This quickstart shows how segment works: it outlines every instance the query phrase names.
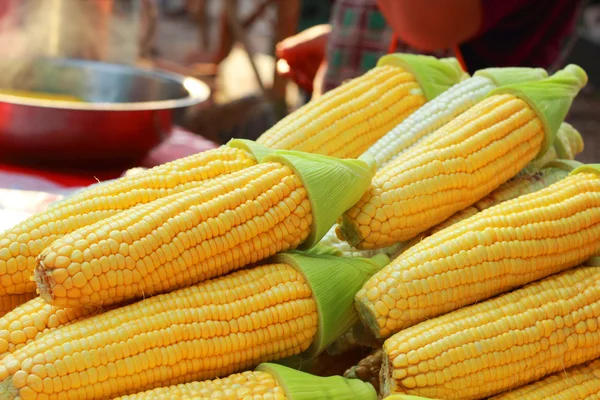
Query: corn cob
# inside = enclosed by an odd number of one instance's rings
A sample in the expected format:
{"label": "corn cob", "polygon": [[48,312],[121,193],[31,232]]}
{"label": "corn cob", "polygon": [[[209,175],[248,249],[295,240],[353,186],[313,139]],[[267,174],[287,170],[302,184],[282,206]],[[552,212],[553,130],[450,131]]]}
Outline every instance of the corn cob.
{"label": "corn cob", "polygon": [[568,176],[569,172],[582,165],[581,163],[570,160],[569,161],[561,160],[562,161],[551,162],[547,167],[535,172],[531,170],[525,170],[499,187],[487,196],[470,206],[456,213],[446,220],[413,239],[403,248],[409,248],[425,238],[434,234],[476,214],[481,211],[501,203],[518,197],[526,194],[533,193],[549,186]]}
{"label": "corn cob", "polygon": [[35,292],[33,293],[18,294],[8,295],[3,295],[0,300],[1,304],[0,305],[0,317],[2,317],[8,313],[9,313],[19,306],[36,296]]}
{"label": "corn cob", "polygon": [[491,92],[487,98],[424,139],[421,143],[405,152],[376,175],[370,188],[356,205],[344,214],[336,232],[339,237],[358,249],[380,248],[410,239],[443,221],[456,212],[471,205],[514,176],[539,154],[543,154],[550,145],[574,97],[588,79],[581,68],[571,65],[543,81],[504,86]]}
{"label": "corn cob", "polygon": [[384,400],[442,400],[440,399],[435,399],[426,397],[409,395],[405,394],[396,394],[385,397]]}
{"label": "corn cob", "polygon": [[84,308],[65,309],[49,305],[40,297],[36,297],[3,316],[0,320],[0,360],[17,350],[21,348],[51,331],[60,327],[65,326],[89,316],[100,313],[102,310],[94,307]]}
{"label": "corn cob", "polygon": [[[396,258],[399,254],[424,238],[444,228],[473,215],[483,209],[515,197],[538,190],[565,176],[566,172],[559,173],[554,170],[544,170],[543,167],[556,161],[558,156],[554,144],[538,159],[531,162],[516,176],[500,186],[487,196],[473,205],[459,211],[444,221],[419,235],[407,242],[400,242],[380,249],[364,250],[358,250],[346,242],[339,239],[336,234],[336,226],[332,227],[318,244],[339,249],[341,255],[348,256],[371,257],[382,252],[392,258]],[[554,143],[558,143],[560,139],[566,146],[561,145],[561,149],[569,149],[564,153],[569,161],[583,150],[583,143],[580,133],[567,123],[562,123],[557,134],[557,139]]]}
{"label": "corn cob", "polygon": [[259,137],[256,141],[274,149],[291,149],[343,158],[354,158],[359,156],[381,137],[421,106],[461,80],[465,76],[454,58],[441,60],[428,56],[418,56],[407,54],[395,54],[382,57],[375,68],[316,99],[289,115]]}
{"label": "corn cob", "polygon": [[570,400],[590,400],[600,398],[600,361],[596,360],[591,362],[575,366],[563,371],[558,372],[543,379],[533,383],[499,395],[492,398],[489,400],[536,400],[540,399],[551,400],[569,399]]}
{"label": "corn cob", "polygon": [[482,100],[495,88],[508,84],[539,80],[547,77],[546,70],[539,68],[535,69],[527,68],[491,68],[478,71],[471,77],[451,87],[433,100],[428,102],[391,130],[368,149],[367,153],[373,156],[376,160],[378,168],[382,168],[403,152],[416,144],[421,140]]}
{"label": "corn cob", "polygon": [[40,395],[76,397],[80,399],[109,398],[159,387],[225,375],[251,367],[263,362],[303,354],[287,359],[289,363],[316,356],[358,319],[353,303],[353,295],[368,278],[389,261],[384,255],[371,259],[348,259],[326,255],[283,254],[274,258],[270,264],[240,271],[187,288],[156,296],[79,321],[50,332],[6,357],[0,366],[0,399],[30,399]]}
{"label": "corn cob", "polygon": [[[42,252],[35,272],[40,294],[48,303],[62,307],[78,307],[84,305],[105,305],[185,287],[261,260],[280,252],[303,246],[308,248],[321,238],[341,213],[357,200],[368,185],[373,174],[372,164],[359,160],[340,160],[318,155],[287,151],[277,151],[265,158],[263,163],[214,179],[210,186],[200,187],[162,198],[78,230],[57,240]],[[337,182],[334,189],[326,186],[331,180]]]}
{"label": "corn cob", "polygon": [[[453,86],[431,101],[427,103],[389,132],[368,149],[366,153],[374,157],[380,169],[408,148],[416,145],[421,139],[434,131],[485,97],[485,95],[495,88],[506,84],[538,80],[548,76],[544,69],[516,68],[491,68],[476,72],[475,76],[467,79]],[[338,248],[346,256],[353,256],[370,257],[381,252],[390,256],[398,253],[403,250],[403,244],[399,243],[383,249],[371,250],[358,250],[338,238],[333,227],[322,240],[321,244]],[[571,127],[563,129],[561,124],[560,133],[567,131],[566,136],[574,136],[579,133]],[[572,141],[577,142],[576,138]]]}
{"label": "corn cob", "polygon": [[274,400],[326,399],[345,400],[377,400],[377,394],[370,384],[355,380],[346,379],[339,376],[325,377],[314,376],[306,373],[275,364],[263,363],[254,370],[228,376],[228,377],[211,381],[195,382],[173,386],[160,388],[145,392],[119,398],[118,400],[127,400],[194,399],[199,400],[210,399],[233,400],[239,399]]}
{"label": "corn cob", "polygon": [[546,375],[600,357],[600,336],[597,331],[600,314],[600,270],[596,267],[581,267],[552,276],[496,298],[434,318],[400,332],[385,342],[382,372],[382,393],[386,395],[400,392],[429,397],[466,400],[484,398],[534,381]]}
{"label": "corn cob", "polygon": [[358,364],[348,369],[344,374],[344,378],[354,379],[358,379],[362,381],[370,383],[374,387],[377,392],[379,392],[379,375],[383,358],[383,353],[382,349],[377,349],[359,362]]}
{"label": "corn cob", "polygon": [[494,206],[429,237],[410,248],[388,266],[373,276],[357,294],[356,300],[363,322],[379,337],[384,338],[393,333],[429,318],[434,317],[504,292],[527,283],[580,264],[600,249],[600,173],[588,165],[576,169],[567,177],[544,189]]}
{"label": "corn cob", "polygon": [[249,151],[228,146],[223,146],[217,149],[211,150],[162,165],[131,176],[124,177],[83,191],[50,207],[47,211],[36,214],[12,228],[0,234],[0,295],[35,292],[35,282],[30,280],[36,265],[36,257],[55,240],[80,228],[90,225],[138,205],[201,185],[205,181],[257,164],[255,158]]}

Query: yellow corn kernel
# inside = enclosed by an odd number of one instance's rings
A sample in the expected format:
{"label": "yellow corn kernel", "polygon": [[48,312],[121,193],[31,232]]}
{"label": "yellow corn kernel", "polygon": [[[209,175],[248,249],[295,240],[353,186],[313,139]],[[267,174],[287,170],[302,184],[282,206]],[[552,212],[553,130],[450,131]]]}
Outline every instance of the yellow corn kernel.
{"label": "yellow corn kernel", "polygon": [[62,307],[78,307],[82,305],[105,305],[181,288],[212,278],[286,250],[295,248],[309,236],[312,222],[311,205],[300,178],[287,166],[273,162],[253,166],[216,179],[208,186],[194,188],[141,205],[123,213],[80,229],[56,241],[41,253],[36,275],[41,296],[51,304]]}
{"label": "yellow corn kernel", "polygon": [[275,400],[286,400],[287,398],[283,388],[272,375],[266,372],[258,371],[247,371],[242,373],[233,374],[223,378],[198,382],[194,382],[159,388],[153,390],[121,397],[117,400],[165,400],[180,399],[185,400],[189,399],[202,400],[215,399],[228,400],[249,399],[264,400],[268,399]]}
{"label": "yellow corn kernel", "polygon": [[507,201],[478,213],[420,241],[371,278],[357,294],[356,301],[363,320],[378,337],[385,337],[417,323],[507,291],[511,289],[580,264],[600,249],[600,178],[596,173],[580,172],[571,175],[542,190]]}
{"label": "yellow corn kernel", "polygon": [[17,350],[32,342],[39,339],[49,332],[60,327],[65,326],[88,316],[94,315],[102,311],[96,308],[77,308],[73,309],[69,308],[65,309],[49,305],[41,297],[36,297],[3,316],[0,320],[0,360]]}
{"label": "yellow corn kernel", "polygon": [[459,211],[443,222],[433,227],[410,241],[404,250],[412,246],[425,238],[454,224],[472,216],[479,212],[508,200],[516,198],[520,196],[538,191],[566,177],[570,173],[565,169],[551,167],[547,167],[538,171],[532,170],[524,170],[516,176],[500,186],[491,193],[473,205]]}
{"label": "yellow corn kernel", "polygon": [[[480,399],[530,383],[544,376],[600,357],[600,336],[598,332],[598,321],[600,317],[600,273],[597,267],[581,267],[552,276],[501,296],[426,321],[398,333],[387,340],[383,346],[384,354],[381,374],[383,395],[399,393],[451,400]],[[548,398],[544,396],[535,399]]]}
{"label": "yellow corn kernel", "polygon": [[492,398],[489,400],[536,400],[540,399],[549,400],[559,400],[563,399],[576,400],[590,400],[600,398],[600,361],[596,360],[591,362],[575,366],[563,371],[563,370],[533,383],[499,395]]}
{"label": "yellow corn kernel", "polygon": [[421,141],[419,145],[408,149],[376,174],[371,186],[358,203],[344,214],[336,232],[339,237],[359,249],[383,248],[410,239],[445,220],[456,212],[465,208],[482,198],[523,169],[540,151],[545,136],[542,123],[532,108],[524,101],[511,94],[499,94],[488,97]]}
{"label": "yellow corn kernel", "polygon": [[[158,387],[223,376],[252,367],[264,361],[279,359],[299,354],[308,348],[316,336],[318,324],[317,306],[309,283],[298,270],[288,264],[269,264],[240,271],[187,288],[156,296],[79,321],[48,333],[43,337],[5,357],[0,367],[0,398],[28,400],[42,396],[87,399],[113,398],[120,395],[136,393]],[[79,388],[95,388],[84,393]]]}
{"label": "yellow corn kernel", "polygon": [[34,291],[33,293],[29,293],[9,295],[4,295],[0,297],[0,317],[2,317],[8,313],[9,313],[19,306],[37,296]]}
{"label": "yellow corn kernel", "polygon": [[400,66],[383,65],[374,68],[360,77],[350,80],[339,87],[310,102],[279,122],[259,137],[256,141],[274,149],[289,149],[321,154],[341,158],[357,158],[380,138],[426,102],[426,98],[414,75]]}
{"label": "yellow corn kernel", "polygon": [[211,381],[195,382],[156,389],[118,398],[120,400],[151,399],[218,399],[247,400],[256,399],[260,400],[287,399],[347,399],[378,400],[377,394],[372,385],[353,379],[348,379],[338,376],[317,376],[282,365],[262,363],[252,372],[246,372]]}
{"label": "yellow corn kernel", "polygon": [[50,207],[47,211],[36,214],[12,228],[0,234],[0,295],[35,292],[35,283],[31,280],[36,264],[36,258],[41,251],[57,239],[78,229],[92,224],[141,204],[195,187],[210,179],[254,165],[256,161],[250,153],[239,149],[224,146],[217,149],[211,150],[174,161],[136,174],[98,185],[75,195]]}

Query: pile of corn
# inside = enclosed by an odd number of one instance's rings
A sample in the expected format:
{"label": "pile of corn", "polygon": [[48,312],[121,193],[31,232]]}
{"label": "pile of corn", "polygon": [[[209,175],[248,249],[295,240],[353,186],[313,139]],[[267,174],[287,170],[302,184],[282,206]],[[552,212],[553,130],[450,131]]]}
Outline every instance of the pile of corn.
{"label": "pile of corn", "polygon": [[[382,58],[374,69],[315,100],[283,119],[255,142],[236,139],[224,146],[88,188],[0,234],[0,400],[17,399],[414,399],[591,399],[600,397],[600,195],[600,166],[580,164],[573,159],[584,149],[580,134],[564,120],[575,97],[588,81],[584,70],[572,64],[550,77],[544,69],[490,68],[468,76],[455,60],[394,53]],[[340,361],[344,377],[324,365],[372,347],[374,352],[358,363]]]}

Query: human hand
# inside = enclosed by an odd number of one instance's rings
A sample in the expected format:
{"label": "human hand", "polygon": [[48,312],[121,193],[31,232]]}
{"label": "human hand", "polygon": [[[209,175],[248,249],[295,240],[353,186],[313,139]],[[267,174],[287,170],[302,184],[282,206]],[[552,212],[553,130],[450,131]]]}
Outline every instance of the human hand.
{"label": "human hand", "polygon": [[308,91],[313,91],[313,83],[316,75],[325,58],[325,51],[327,42],[331,29],[331,25],[318,25],[303,31],[280,42],[276,46],[276,55],[279,59],[277,63],[277,72],[282,76],[291,79],[296,82],[299,86]]}

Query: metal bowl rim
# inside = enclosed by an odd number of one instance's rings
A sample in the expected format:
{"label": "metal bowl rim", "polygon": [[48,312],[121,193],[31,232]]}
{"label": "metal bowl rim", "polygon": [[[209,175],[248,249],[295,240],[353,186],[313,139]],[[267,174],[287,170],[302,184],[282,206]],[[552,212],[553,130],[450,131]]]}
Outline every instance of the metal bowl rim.
{"label": "metal bowl rim", "polygon": [[[141,73],[168,80],[177,82],[188,92],[188,96],[179,99],[137,102],[116,103],[104,102],[96,102],[92,103],[37,99],[24,97],[16,95],[0,94],[0,103],[8,103],[16,105],[52,109],[79,110],[84,111],[141,111],[164,110],[183,108],[195,105],[207,100],[210,95],[210,89],[208,85],[198,79],[154,68],[132,66],[110,63],[66,58],[56,59],[40,58],[51,63],[100,65],[106,68],[128,70],[137,74]],[[188,86],[196,89],[191,91]]]}

